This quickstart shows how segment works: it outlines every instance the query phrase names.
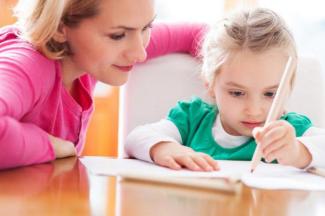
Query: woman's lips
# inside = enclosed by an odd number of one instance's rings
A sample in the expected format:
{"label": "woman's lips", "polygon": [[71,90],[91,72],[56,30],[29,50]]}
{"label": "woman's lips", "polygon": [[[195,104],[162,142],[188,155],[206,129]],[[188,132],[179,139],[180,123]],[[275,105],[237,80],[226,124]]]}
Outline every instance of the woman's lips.
{"label": "woman's lips", "polygon": [[124,72],[128,72],[132,70],[133,66],[133,65],[128,66],[124,66],[112,65],[117,68],[121,71]]}
{"label": "woman's lips", "polygon": [[256,127],[264,126],[263,125],[263,123],[261,122],[248,122],[242,121],[244,122],[240,122],[246,127],[252,129]]}

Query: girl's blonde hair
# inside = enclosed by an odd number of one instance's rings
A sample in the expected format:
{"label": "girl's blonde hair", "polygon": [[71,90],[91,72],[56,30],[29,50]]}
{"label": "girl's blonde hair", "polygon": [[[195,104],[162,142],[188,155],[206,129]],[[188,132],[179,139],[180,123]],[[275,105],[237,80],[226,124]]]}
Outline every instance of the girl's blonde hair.
{"label": "girl's blonde hair", "polygon": [[283,48],[287,50],[289,55],[291,55],[294,59],[294,67],[296,70],[296,65],[297,53],[294,39],[291,33],[287,27],[283,19],[271,10],[262,8],[258,8],[247,11],[242,11],[235,13],[231,16],[220,21],[217,26],[211,27],[209,33],[207,34],[203,44],[202,51],[203,60],[202,75],[205,81],[208,82],[209,87],[212,87],[215,78],[221,67],[233,53],[244,50],[249,50],[253,52],[262,52],[274,48]]}
{"label": "girl's blonde hair", "polygon": [[50,59],[59,59],[70,54],[69,45],[66,43],[61,43],[55,40],[53,37],[62,24],[71,27],[76,27],[84,19],[96,16],[99,12],[99,6],[100,0],[19,0],[14,10],[18,26],[21,32],[21,37],[25,39],[35,46],[37,49]]}

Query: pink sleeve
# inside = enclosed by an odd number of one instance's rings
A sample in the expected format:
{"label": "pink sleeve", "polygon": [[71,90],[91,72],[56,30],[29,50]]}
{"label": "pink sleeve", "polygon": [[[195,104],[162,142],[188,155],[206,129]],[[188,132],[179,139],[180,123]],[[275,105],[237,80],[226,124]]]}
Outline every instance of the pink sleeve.
{"label": "pink sleeve", "polygon": [[152,29],[151,38],[149,44],[147,48],[148,58],[153,58],[162,55],[170,53],[180,52],[192,54],[190,55],[194,56],[198,56],[200,48],[201,43],[204,35],[207,30],[207,25],[201,24],[192,24],[188,23],[176,24],[165,24],[159,23],[161,24],[155,24]]}
{"label": "pink sleeve", "polygon": [[[46,162],[54,159],[54,153],[46,132],[34,124],[19,121],[21,118],[32,109],[39,97],[41,90],[36,88],[32,80],[24,71],[33,70],[41,70],[42,67],[39,59],[36,59],[28,61],[26,59],[27,53],[19,54],[12,52],[6,52],[6,55],[2,55],[0,58],[0,169],[3,169],[28,165],[33,164]],[[30,63],[37,60],[37,64],[33,63]],[[33,56],[29,56],[29,58],[33,58]]]}

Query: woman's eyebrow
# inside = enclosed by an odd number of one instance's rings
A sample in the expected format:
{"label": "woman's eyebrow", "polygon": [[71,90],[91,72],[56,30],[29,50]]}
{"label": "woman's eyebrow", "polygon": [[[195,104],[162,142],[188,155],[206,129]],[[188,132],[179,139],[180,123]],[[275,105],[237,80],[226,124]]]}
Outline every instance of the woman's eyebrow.
{"label": "woman's eyebrow", "polygon": [[[121,25],[119,25],[117,26],[112,27],[112,29],[123,29],[131,31],[134,30],[138,29],[138,28]],[[148,22],[144,27],[151,25],[156,18],[157,15],[155,15],[153,19]]]}

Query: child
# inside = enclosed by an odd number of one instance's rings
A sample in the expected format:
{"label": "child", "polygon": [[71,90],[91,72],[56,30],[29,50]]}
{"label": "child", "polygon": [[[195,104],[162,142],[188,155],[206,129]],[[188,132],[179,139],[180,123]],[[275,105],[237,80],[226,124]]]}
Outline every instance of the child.
{"label": "child", "polygon": [[95,0],[62,0],[48,1],[40,0],[28,1],[20,0],[16,9],[18,21],[17,26],[11,26],[0,29],[0,169],[16,167],[46,162],[59,158],[80,155],[84,146],[85,134],[93,108],[93,91],[97,80],[110,85],[118,86],[123,84],[127,81],[128,75],[134,65],[145,60],[147,56],[152,57],[171,52],[186,52],[195,54],[204,25],[155,25],[152,30],[152,37],[150,41],[152,23],[155,17],[153,0],[120,0],[116,1],[110,0],[103,1]]}
{"label": "child", "polygon": [[[195,98],[188,102],[180,101],[169,113],[167,118],[159,122],[138,127],[127,136],[126,151],[130,156],[149,161],[174,169],[187,168],[192,170],[207,171],[218,170],[218,165],[214,159],[231,160],[251,160],[256,146],[252,133],[254,128],[260,129],[253,131],[261,148],[264,159],[268,162],[275,160],[280,164],[303,168],[313,165],[325,165],[324,161],[320,156],[325,156],[324,145],[325,132],[320,129],[315,128],[307,117],[296,113],[286,113],[283,106],[280,119],[263,126],[279,84],[284,68],[289,56],[294,58],[294,68],[296,68],[297,57],[294,39],[281,18],[272,11],[267,9],[253,9],[255,10],[238,12],[218,23],[217,27],[211,29],[204,42],[202,75],[208,85],[208,91],[216,104],[209,104],[199,98]],[[293,78],[290,85],[292,90]]]}

